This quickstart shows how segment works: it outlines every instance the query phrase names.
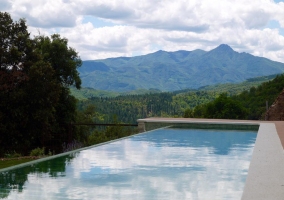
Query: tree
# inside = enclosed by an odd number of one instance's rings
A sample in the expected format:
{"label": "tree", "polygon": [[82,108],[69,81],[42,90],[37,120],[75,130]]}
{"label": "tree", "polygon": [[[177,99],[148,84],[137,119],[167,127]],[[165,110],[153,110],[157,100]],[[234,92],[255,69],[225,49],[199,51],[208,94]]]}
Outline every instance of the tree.
{"label": "tree", "polygon": [[35,63],[30,69],[29,74],[29,80],[23,89],[26,96],[22,101],[27,101],[24,102],[26,114],[23,117],[29,118],[25,124],[25,138],[33,138],[33,144],[31,144],[35,149],[38,145],[43,147],[47,145],[49,141],[53,139],[55,132],[54,127],[56,126],[57,122],[56,116],[58,111],[57,106],[60,102],[61,88],[60,84],[54,77],[55,72],[49,63],[43,61]]}
{"label": "tree", "polygon": [[34,51],[34,43],[30,38],[30,34],[28,33],[26,23],[25,25],[25,20],[21,19],[17,22],[13,22],[9,14],[5,12],[4,13],[0,12],[0,91],[8,91],[18,86],[23,81],[27,80],[27,72],[29,68],[38,58]]}
{"label": "tree", "polygon": [[52,35],[51,38],[44,36],[37,36],[33,40],[28,32],[25,20],[21,19],[17,22],[13,22],[9,14],[0,12],[0,77],[0,156],[9,151],[16,150],[26,155],[31,149],[41,146],[56,151],[60,151],[61,144],[68,139],[73,140],[68,134],[70,126],[68,124],[74,122],[76,118],[76,99],[70,95],[69,86],[75,86],[80,89],[81,81],[77,69],[81,64],[81,60],[75,50],[68,46],[68,40],[57,35]]}
{"label": "tree", "polygon": [[204,114],[206,118],[210,118],[227,119],[246,119],[248,112],[238,101],[234,100],[223,93],[224,94],[220,94],[220,96],[213,101],[205,105],[205,109]]}
{"label": "tree", "polygon": [[[54,71],[54,78],[61,86],[59,97],[59,101],[55,107],[56,113],[54,114],[57,123],[53,126],[54,128],[53,143],[54,145],[54,139],[57,139],[58,147],[67,137],[71,140],[69,133],[70,135],[72,131],[72,139],[78,139],[83,138],[83,133],[76,129],[74,131],[70,129],[70,124],[76,122],[76,99],[72,96],[71,96],[69,87],[74,85],[77,89],[81,89],[81,80],[78,73],[77,68],[81,66],[82,62],[76,51],[72,48],[68,46],[68,41],[66,38],[62,38],[57,34],[53,34],[50,38],[45,36],[39,36],[35,37],[36,45],[36,49],[44,61],[50,63],[50,64]],[[57,133],[66,133],[64,134],[55,134]]]}
{"label": "tree", "polygon": [[65,87],[74,86],[79,90],[81,86],[81,80],[78,73],[77,68],[81,66],[82,62],[74,48],[68,47],[68,41],[66,38],[62,38],[57,34],[52,34],[51,38],[44,36],[38,36],[35,38],[36,44],[37,49],[41,56],[44,61],[49,62],[55,71],[56,76],[59,82]]}
{"label": "tree", "polygon": [[0,103],[0,137],[0,155],[3,154],[3,150],[9,150],[13,144],[16,148],[20,146],[25,147],[26,145],[23,139],[23,135],[20,131],[20,126],[25,129],[25,123],[27,119],[26,114],[28,112],[25,108],[24,100],[27,94],[23,91],[25,86],[29,80],[28,72],[32,65],[40,59],[34,51],[34,43],[30,38],[25,22],[22,18],[14,23],[9,14],[0,12]]}
{"label": "tree", "polygon": [[189,108],[187,108],[184,112],[183,118],[184,117],[185,118],[189,118],[193,117],[193,111]]}

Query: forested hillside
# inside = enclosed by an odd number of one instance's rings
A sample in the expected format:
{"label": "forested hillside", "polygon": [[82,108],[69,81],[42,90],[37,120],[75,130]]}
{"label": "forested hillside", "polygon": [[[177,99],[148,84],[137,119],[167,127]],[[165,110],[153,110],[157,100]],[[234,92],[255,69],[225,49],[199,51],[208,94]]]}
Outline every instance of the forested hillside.
{"label": "forested hillside", "polygon": [[263,115],[266,110],[266,102],[267,100],[269,106],[271,106],[275,100],[284,88],[284,75],[280,75],[271,81],[267,82],[266,82],[257,87],[252,87],[249,91],[245,91],[243,92],[239,95],[232,96],[232,99],[238,101],[249,111],[247,117],[249,119],[260,119],[264,117]]}
{"label": "forested hillside", "polygon": [[200,105],[191,110],[186,111],[188,117],[213,118],[234,119],[243,119],[256,120],[263,119],[266,111],[266,101],[269,107],[271,105],[284,88],[284,74],[278,76],[274,79],[270,81],[262,83],[259,87],[253,87],[248,91],[244,91],[237,95],[229,96],[224,93],[217,98],[213,101],[205,104]]}
{"label": "forested hillside", "polygon": [[253,79],[248,80],[246,83],[252,82],[256,83],[260,80],[270,80],[259,85],[247,88],[246,84],[241,84],[241,87],[237,87],[229,84],[227,88],[223,85],[219,88],[210,86],[194,91],[184,91],[163,93],[159,93],[139,95],[131,95],[112,97],[94,97],[86,101],[80,101],[78,105],[79,110],[83,110],[89,105],[94,105],[97,115],[96,122],[100,122],[111,123],[115,115],[119,121],[126,123],[136,123],[137,119],[148,117],[181,117],[214,118],[243,119],[261,119],[266,107],[266,100],[270,106],[284,87],[284,75],[279,75],[270,81],[273,76]]}
{"label": "forested hillside", "polygon": [[94,97],[86,101],[79,101],[79,110],[83,110],[85,108],[89,105],[94,105],[96,111],[100,116],[100,121],[98,118],[96,122],[112,123],[113,116],[117,116],[117,119],[125,123],[136,123],[137,119],[141,118],[157,116],[170,117],[178,117],[183,115],[185,109],[189,107],[194,107],[199,104],[208,102],[216,97],[218,93],[204,92],[189,92],[186,98],[179,98],[173,93],[159,93],[139,95],[132,95],[113,97]]}
{"label": "forested hillside", "polygon": [[[238,94],[246,90],[248,90],[252,87],[256,87],[262,83],[271,80],[277,76],[277,74],[274,74],[274,75],[252,78],[240,83],[229,83],[204,86],[197,89],[188,89],[173,91],[172,93],[178,95],[176,94],[188,96],[187,93],[191,92],[202,91],[221,93],[228,93],[229,95],[233,95]],[[76,99],[81,100],[86,100],[93,97],[115,97],[119,96],[136,95],[148,94],[159,93],[163,93],[159,90],[155,89],[148,89],[150,90],[142,89],[125,92],[114,92],[101,90],[97,90],[92,88],[82,88],[79,90],[73,87],[70,88],[72,94]]]}

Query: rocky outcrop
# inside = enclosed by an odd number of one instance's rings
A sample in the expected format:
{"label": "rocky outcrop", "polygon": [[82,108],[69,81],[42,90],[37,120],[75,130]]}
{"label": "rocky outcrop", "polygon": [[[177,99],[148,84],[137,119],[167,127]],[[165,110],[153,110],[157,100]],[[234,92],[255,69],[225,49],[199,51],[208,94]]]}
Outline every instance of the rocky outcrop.
{"label": "rocky outcrop", "polygon": [[284,88],[283,90],[272,105],[270,107],[266,113],[265,118],[266,120],[271,121],[284,121]]}

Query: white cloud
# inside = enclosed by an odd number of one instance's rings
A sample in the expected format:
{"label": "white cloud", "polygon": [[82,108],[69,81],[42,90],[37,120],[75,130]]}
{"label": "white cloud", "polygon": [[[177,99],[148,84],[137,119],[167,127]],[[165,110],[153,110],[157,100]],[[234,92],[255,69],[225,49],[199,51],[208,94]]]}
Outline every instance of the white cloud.
{"label": "white cloud", "polygon": [[11,14],[17,18],[25,18],[30,26],[37,27],[53,28],[56,27],[71,27],[75,26],[75,22],[78,14],[76,12],[76,7],[73,3],[67,2],[60,0],[49,0],[51,1],[39,0],[35,1],[25,0],[17,1],[19,0],[12,0],[12,5]]}
{"label": "white cloud", "polygon": [[[240,0],[222,0],[218,1],[206,0],[195,0],[189,1],[181,0],[173,1],[169,0],[159,1],[147,0],[143,1],[129,0],[60,0],[40,1],[20,0],[2,0],[0,4],[5,10],[10,12],[14,18],[25,17],[33,34],[40,32],[46,34],[58,33],[69,39],[70,45],[79,52],[83,60],[122,56],[131,56],[149,53],[160,49],[169,51],[182,50],[193,50],[197,48],[209,50],[223,43],[227,44],[238,51],[251,53],[260,56],[265,56],[271,59],[284,62],[284,44],[282,32],[278,27],[269,27],[269,22],[276,22],[284,29],[284,2],[276,3],[270,0],[256,0],[252,1]],[[111,22],[103,26],[97,27],[92,24],[92,18],[98,18],[100,23],[104,21]],[[91,19],[87,23],[86,19]]]}

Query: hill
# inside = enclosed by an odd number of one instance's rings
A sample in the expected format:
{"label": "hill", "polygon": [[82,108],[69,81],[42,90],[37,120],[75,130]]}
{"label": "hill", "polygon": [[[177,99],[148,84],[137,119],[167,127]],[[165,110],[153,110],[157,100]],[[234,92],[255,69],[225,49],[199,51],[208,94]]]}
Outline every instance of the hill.
{"label": "hill", "polygon": [[196,89],[203,86],[224,83],[236,83],[244,81],[247,79],[256,77],[282,73],[284,70],[284,64],[279,62],[272,61],[263,57],[259,57],[246,53],[239,53],[235,51],[228,45],[223,44],[208,52],[202,50],[169,52],[161,51],[141,56],[112,58],[99,60],[84,61],[82,66],[79,70],[83,87],[89,87],[101,90],[120,92],[130,91],[140,89],[147,89],[154,88],[163,91],[169,91],[182,90],[187,88]]}
{"label": "hill", "polygon": [[[174,96],[175,95],[179,95],[180,97],[189,95],[188,94],[188,93],[202,91],[218,93],[226,93],[230,95],[233,95],[238,94],[246,90],[248,90],[252,87],[256,87],[262,83],[271,80],[277,76],[276,74],[274,75],[252,78],[240,83],[231,83],[219,84],[208,86],[204,86],[197,89],[190,89],[180,90],[172,92]],[[76,99],[81,100],[86,100],[93,97],[112,97],[130,95],[137,95],[157,93],[161,93],[161,91],[159,90],[151,89],[147,90],[145,89],[141,89],[125,92],[117,92],[98,90],[91,88],[82,88],[78,90],[74,88],[69,88],[71,89],[71,93]]]}
{"label": "hill", "polygon": [[[187,110],[189,110],[191,114],[188,116],[199,118],[208,118],[209,116],[207,110],[208,105],[212,105],[212,102],[221,97],[220,92],[224,91],[210,90],[189,90],[191,91],[171,92],[156,93],[140,95],[131,95],[112,97],[94,97],[88,100],[78,102],[78,110],[85,110],[89,105],[93,105],[100,118],[95,122],[100,123],[113,123],[113,117],[116,116],[118,121],[126,123],[136,123],[137,119],[148,117],[182,117]],[[268,101],[268,105],[271,105],[284,87],[284,75],[278,75],[277,77],[261,84],[256,87],[252,87],[248,90],[242,91],[238,89],[233,93],[237,94],[222,99],[220,100],[225,100],[231,103],[238,102],[234,105],[239,105],[247,111],[237,119],[260,119],[266,108],[266,101]],[[267,79],[267,77],[253,79],[254,81]]]}
{"label": "hill", "polygon": [[[235,119],[245,119],[254,120],[265,119],[266,116],[269,119],[279,120],[283,116],[281,115],[283,105],[282,104],[283,96],[281,95],[279,96],[284,87],[284,74],[279,75],[272,80],[263,83],[257,87],[251,87],[249,91],[244,91],[237,95],[229,96],[222,94],[217,98],[213,101],[200,105],[196,106],[191,112],[190,110],[191,117],[202,118],[212,118]],[[266,106],[271,106],[269,113],[265,114],[266,110]],[[271,103],[276,102],[273,104]]]}

